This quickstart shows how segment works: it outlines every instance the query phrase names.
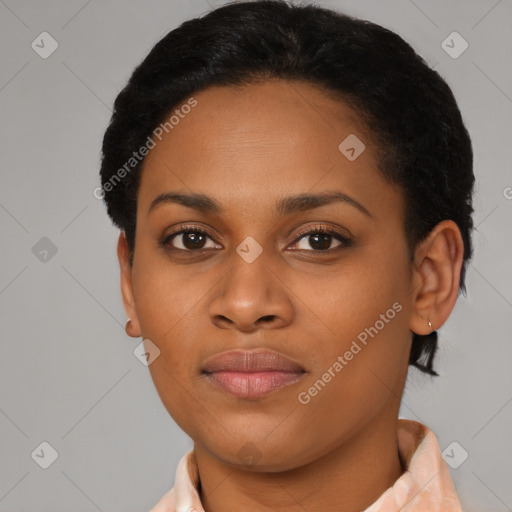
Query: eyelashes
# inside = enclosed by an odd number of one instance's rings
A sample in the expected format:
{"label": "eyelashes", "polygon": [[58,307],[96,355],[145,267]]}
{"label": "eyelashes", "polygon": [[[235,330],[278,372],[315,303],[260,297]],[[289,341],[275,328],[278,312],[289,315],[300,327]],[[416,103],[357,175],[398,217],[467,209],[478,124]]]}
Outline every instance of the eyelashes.
{"label": "eyelashes", "polygon": [[[186,227],[188,226],[181,226],[182,229],[165,237],[161,244],[163,246],[167,249],[174,251],[189,252],[200,252],[208,249],[201,247],[195,249],[179,248],[173,247],[171,243],[173,240],[181,235],[194,235],[196,236],[192,239],[187,240],[193,244],[191,245],[196,244],[201,241],[201,236],[204,240],[204,238],[210,238],[210,240],[213,240],[208,233],[208,232],[201,228],[196,226]],[[196,237],[199,233],[200,237]],[[183,246],[183,240],[182,243]]]}
{"label": "eyelashes", "polygon": [[294,243],[295,244],[300,240],[304,238],[312,237],[314,235],[319,235],[323,236],[330,237],[340,242],[340,245],[334,248],[327,249],[313,250],[308,252],[324,252],[322,253],[330,252],[350,246],[351,242],[351,239],[343,235],[338,231],[334,228],[330,226],[322,226],[321,225],[307,228],[297,233]]}
{"label": "eyelashes", "polygon": [[[169,252],[186,254],[184,253],[198,254],[223,247],[217,244],[207,231],[200,226],[192,225],[180,225],[180,230],[165,236],[158,244]],[[297,250],[315,253],[331,254],[335,251],[351,246],[352,240],[331,226],[316,225],[307,228],[296,234],[293,246],[305,239],[309,248],[301,248]],[[200,246],[209,239],[212,243],[213,247],[208,247]],[[333,248],[330,247],[332,239],[340,243]],[[177,247],[172,244],[176,240],[180,240],[181,237],[180,245],[183,247]],[[311,244],[311,237],[315,236],[314,244]],[[315,244],[319,244],[321,248],[317,249],[314,248]],[[309,242],[307,242],[308,237],[310,238]]]}

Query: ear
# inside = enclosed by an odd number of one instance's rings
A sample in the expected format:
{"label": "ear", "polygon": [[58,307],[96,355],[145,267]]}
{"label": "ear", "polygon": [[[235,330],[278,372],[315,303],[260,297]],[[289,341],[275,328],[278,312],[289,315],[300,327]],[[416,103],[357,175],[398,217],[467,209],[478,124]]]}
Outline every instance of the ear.
{"label": "ear", "polygon": [[132,337],[140,337],[141,334],[139,322],[135,304],[132,280],[132,267],[130,263],[130,253],[127,240],[124,232],[122,231],[119,236],[117,247],[117,252],[120,268],[121,290],[123,303],[127,316],[131,321],[127,323],[126,330],[127,334]]}
{"label": "ear", "polygon": [[[419,244],[415,251],[412,286],[413,302],[413,311],[410,322],[410,330],[417,334],[428,334],[442,326],[454,308],[459,291],[460,275],[463,261],[464,247],[460,231],[456,223],[450,220],[444,220],[437,224],[428,237]],[[432,328],[427,324],[429,319],[431,320]]]}

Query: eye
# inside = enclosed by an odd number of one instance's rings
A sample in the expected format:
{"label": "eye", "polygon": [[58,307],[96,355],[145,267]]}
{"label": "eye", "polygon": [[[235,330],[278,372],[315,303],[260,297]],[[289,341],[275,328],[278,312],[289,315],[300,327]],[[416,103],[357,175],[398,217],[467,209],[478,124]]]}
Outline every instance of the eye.
{"label": "eye", "polygon": [[203,250],[221,247],[214,243],[209,247],[205,246],[206,239],[210,239],[213,243],[213,241],[206,231],[196,226],[186,227],[188,226],[180,226],[181,230],[165,237],[159,244],[168,249],[187,252],[199,252]]}
{"label": "eye", "polygon": [[[313,226],[299,233],[298,236],[299,244],[304,242],[304,247],[298,247],[298,250],[310,250],[310,248],[314,249],[314,252],[331,252],[351,245],[351,240],[337,231],[335,228],[326,226]],[[331,245],[334,239],[339,241],[340,243],[332,249]]]}

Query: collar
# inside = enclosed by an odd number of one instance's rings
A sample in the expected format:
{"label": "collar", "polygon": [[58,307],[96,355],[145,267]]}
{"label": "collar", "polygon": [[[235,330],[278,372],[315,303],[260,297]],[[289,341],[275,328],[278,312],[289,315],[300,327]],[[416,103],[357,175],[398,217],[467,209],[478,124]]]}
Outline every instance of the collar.
{"label": "collar", "polygon": [[[382,493],[378,499],[362,512],[462,512],[458,496],[453,485],[448,468],[442,457],[438,442],[434,434],[428,427],[416,421],[399,418],[397,435],[399,454],[405,470],[392,486]],[[150,512],[205,512],[198,492],[199,476],[196,458],[193,449],[180,458],[176,471],[174,486],[164,495]]]}

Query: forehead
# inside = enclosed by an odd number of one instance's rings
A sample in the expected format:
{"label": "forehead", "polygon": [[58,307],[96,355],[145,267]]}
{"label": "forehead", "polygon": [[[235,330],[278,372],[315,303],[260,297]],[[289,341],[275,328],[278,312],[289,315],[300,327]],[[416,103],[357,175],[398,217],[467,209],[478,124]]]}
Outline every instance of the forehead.
{"label": "forehead", "polygon": [[[195,107],[180,110],[180,104],[168,115],[174,114],[172,129],[164,130],[159,139],[154,138],[156,145],[145,158],[138,198],[138,211],[147,211],[154,198],[163,192],[175,191],[211,194],[221,203],[239,210],[260,209],[284,195],[335,189],[360,198],[360,202],[365,203],[378,193],[384,202],[387,196],[396,203],[396,191],[385,181],[377,167],[377,149],[355,113],[346,105],[329,97],[322,89],[308,83],[273,80],[256,84],[234,87],[210,87],[193,95]],[[354,152],[345,153],[354,148],[357,158],[353,159]]]}

